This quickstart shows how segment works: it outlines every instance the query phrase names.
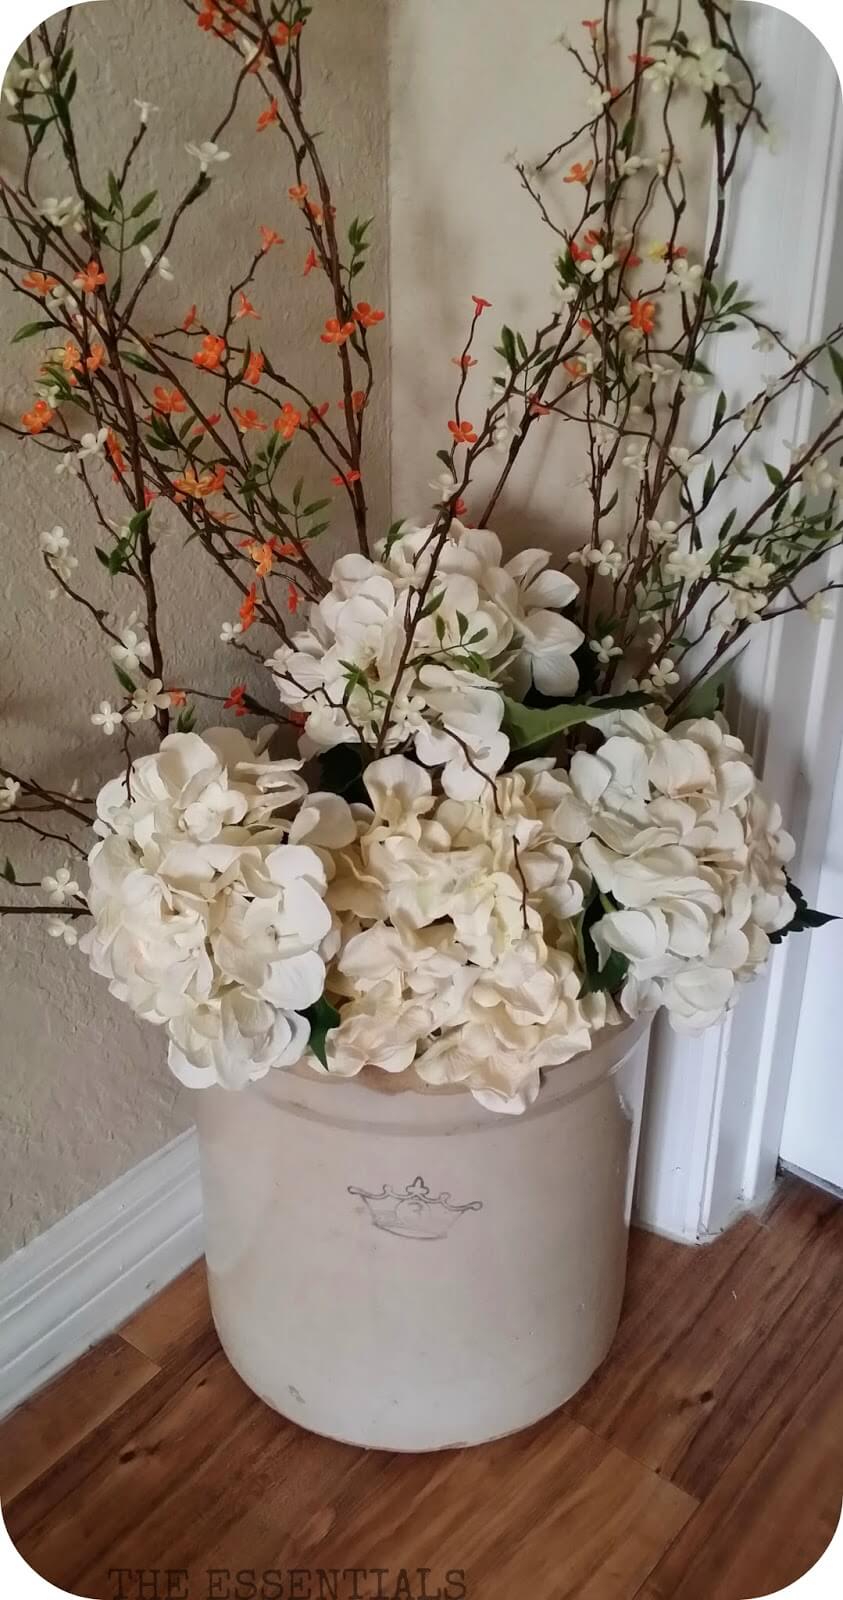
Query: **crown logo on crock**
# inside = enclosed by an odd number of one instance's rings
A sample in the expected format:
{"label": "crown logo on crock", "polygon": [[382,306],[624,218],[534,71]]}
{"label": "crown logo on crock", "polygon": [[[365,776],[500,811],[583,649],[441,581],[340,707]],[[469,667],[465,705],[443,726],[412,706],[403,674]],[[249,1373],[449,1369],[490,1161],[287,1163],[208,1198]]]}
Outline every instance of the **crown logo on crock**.
{"label": "crown logo on crock", "polygon": [[375,1227],[401,1237],[428,1240],[437,1240],[446,1237],[463,1214],[483,1209],[483,1202],[473,1201],[464,1205],[452,1205],[450,1193],[446,1192],[434,1197],[420,1175],[401,1192],[386,1184],[379,1195],[354,1186],[349,1186],[348,1193],[363,1199]]}

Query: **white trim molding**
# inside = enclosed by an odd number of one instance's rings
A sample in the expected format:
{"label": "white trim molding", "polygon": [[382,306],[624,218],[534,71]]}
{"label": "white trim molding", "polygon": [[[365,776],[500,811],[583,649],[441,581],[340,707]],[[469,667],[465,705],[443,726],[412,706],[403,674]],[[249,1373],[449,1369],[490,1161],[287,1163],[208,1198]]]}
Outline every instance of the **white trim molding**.
{"label": "white trim molding", "polygon": [[[766,977],[748,988],[724,1026],[700,1040],[675,1038],[661,1023],[655,1034],[636,1200],[637,1219],[647,1227],[689,1243],[706,1242],[743,1212],[765,1204],[774,1185],[809,944],[807,937],[786,942],[776,950]],[[776,152],[754,146],[736,183],[729,220],[727,272],[798,345],[820,337],[828,325],[843,318],[843,290],[831,278],[842,223],[843,121],[840,84],[834,65],[812,34],[785,12],[754,3],[735,10],[780,135]],[[833,776],[843,725],[843,701],[838,682],[843,623],[824,622],[819,628],[797,614],[758,633],[737,673],[737,724],[770,794],[778,799],[800,847],[794,875],[810,900],[815,895],[828,832]],[[750,398],[769,375],[749,338],[734,333],[719,340],[717,368],[729,392]],[[805,442],[822,414],[806,387],[777,406],[768,439],[760,442],[765,460],[781,457],[782,441]]]}
{"label": "white trim molding", "polygon": [[151,1156],[0,1265],[0,1418],[107,1335],[202,1254],[202,1223],[197,1139],[191,1130]]}

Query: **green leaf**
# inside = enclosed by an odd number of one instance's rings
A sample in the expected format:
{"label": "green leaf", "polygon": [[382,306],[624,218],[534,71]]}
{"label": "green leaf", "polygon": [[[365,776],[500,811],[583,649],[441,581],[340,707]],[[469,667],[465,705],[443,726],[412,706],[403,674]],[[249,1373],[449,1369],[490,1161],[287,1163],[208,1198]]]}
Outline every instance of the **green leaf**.
{"label": "green leaf", "polygon": [[789,923],[769,936],[771,944],[780,944],[789,934],[814,930],[840,919],[836,916],[819,912],[810,908],[803,893],[788,876],[787,883],[788,892],[794,905],[794,915]]}
{"label": "green leaf", "polygon": [[724,541],[732,527],[737,517],[737,509],[733,508],[726,517],[719,531],[717,538],[719,543]]}
{"label": "green leaf", "polygon": [[134,352],[120,351],[121,360],[144,371],[158,375],[158,370],[155,365],[142,356],[138,355]]}
{"label": "green leaf", "polygon": [[17,880],[15,870],[10,860],[7,857],[2,872],[2,877],[10,883],[14,884]]}
{"label": "green leaf", "polygon": [[159,228],[161,220],[159,217],[148,221],[139,228],[130,243],[130,248],[142,243],[149,237]]}
{"label": "green leaf", "polygon": [[387,535],[384,548],[383,558],[386,559],[395,543],[401,535],[402,531],[406,524],[406,519],[402,519],[393,523],[389,529]]}
{"label": "green leaf", "polygon": [[636,709],[651,703],[651,697],[638,691],[615,696],[610,696],[592,701],[568,702],[545,708],[529,707],[503,696],[505,709],[503,730],[509,738],[512,751],[523,760],[524,752],[543,748],[556,736],[572,727],[593,721],[613,709]]}
{"label": "green leaf", "polygon": [[120,540],[110,554],[108,560],[108,570],[111,576],[117,576],[124,568],[128,554],[127,546],[123,540]]}
{"label": "green leaf", "polygon": [[714,417],[714,425],[715,429],[720,427],[727,408],[727,398],[725,393],[721,391],[718,397]]}
{"label": "green leaf", "polygon": [[13,336],[10,342],[13,344],[26,340],[34,336],[41,331],[54,328],[55,324],[52,321],[43,319],[23,325]]}
{"label": "green leaf", "polygon": [[141,199],[134,206],[129,213],[129,218],[133,220],[141,216],[149,207],[153,202],[157,196],[157,190],[152,190],[143,195]]}
{"label": "green leaf", "polygon": [[338,1027],[341,1019],[338,1011],[323,995],[317,1002],[304,1010],[302,1014],[307,1018],[311,1028],[309,1046],[323,1066],[327,1067],[326,1042],[327,1034]]}
{"label": "green leaf", "polygon": [[843,357],[833,346],[829,346],[828,352],[835,375],[842,390],[843,388]]}
{"label": "green leaf", "polygon": [[177,720],[177,731],[181,733],[188,733],[193,731],[196,720],[196,712],[194,707],[188,706],[183,709],[180,713]]}
{"label": "green leaf", "polygon": [[582,994],[602,992],[615,993],[620,989],[628,973],[629,962],[625,956],[613,951],[601,968],[600,958],[591,934],[592,928],[602,917],[606,911],[614,909],[613,902],[604,903],[600,895],[595,893],[579,920],[579,937],[582,949],[585,974],[581,990]]}
{"label": "green leaf", "polygon": [[318,782],[321,789],[342,796],[350,803],[370,803],[370,799],[362,781],[363,764],[360,746],[347,744],[336,746],[320,754],[318,761],[319,777]]}
{"label": "green leaf", "polygon": [[727,688],[731,680],[739,655],[731,658],[696,687],[682,703],[673,722],[713,717],[722,708]]}
{"label": "green leaf", "polygon": [[135,536],[142,531],[146,531],[151,515],[151,507],[147,507],[142,510],[134,514],[130,520],[128,526],[130,534]]}
{"label": "green leaf", "polygon": [[122,209],[122,196],[120,186],[116,176],[112,171],[109,170],[107,180],[109,193],[112,203],[112,207]]}
{"label": "green leaf", "polygon": [[445,597],[445,591],[443,588],[430,598],[423,607],[420,614],[420,620],[424,620],[438,610],[442,604]]}
{"label": "green leaf", "polygon": [[106,221],[112,221],[112,214],[110,209],[105,207],[94,195],[85,190],[85,200],[91,211],[97,216]]}
{"label": "green leaf", "polygon": [[134,694],[136,690],[136,685],[130,676],[117,664],[113,663],[116,676],[121,685],[128,694]]}
{"label": "green leaf", "polygon": [[783,474],[779,469],[770,463],[765,462],[764,465],[766,473],[770,482],[777,487],[783,482]]}
{"label": "green leaf", "polygon": [[500,351],[510,368],[514,370],[518,364],[515,333],[505,324],[501,331],[501,342]]}

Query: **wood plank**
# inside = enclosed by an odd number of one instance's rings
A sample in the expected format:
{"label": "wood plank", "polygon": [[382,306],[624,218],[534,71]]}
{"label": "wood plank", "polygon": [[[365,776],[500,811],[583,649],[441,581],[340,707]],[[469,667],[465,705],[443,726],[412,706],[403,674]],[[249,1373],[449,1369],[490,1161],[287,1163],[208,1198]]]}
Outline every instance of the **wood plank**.
{"label": "wood plank", "polygon": [[82,1357],[75,1365],[22,1405],[0,1427],[0,1498],[5,1506],[46,1471],[80,1444],[92,1431],[159,1372],[157,1365],[113,1336]]}
{"label": "wood plank", "polygon": [[161,1366],[179,1358],[184,1347],[212,1326],[204,1257],[138,1311],[118,1330],[120,1337],[137,1350]]}
{"label": "wood plank", "polygon": [[745,1600],[748,1595],[771,1594],[786,1588],[810,1570],[828,1546],[838,1523],[843,1492],[843,1311],[838,1311],[811,1347],[795,1381],[781,1389],[765,1415],[639,1593],[639,1600]]}
{"label": "wood plank", "polygon": [[166,1368],[158,1380],[158,1404],[150,1390],[122,1408],[113,1426],[107,1423],[99,1432],[98,1449],[65,1486],[65,1494],[48,1496],[49,1474],[41,1488],[35,1515],[24,1494],[12,1509],[6,1525],[18,1549],[35,1571],[58,1586],[90,1596],[113,1595],[112,1569],[184,1568],[194,1563],[205,1574],[208,1550],[227,1528],[236,1533],[245,1509],[272,1490],[284,1524],[293,1529],[320,1504],[334,1473],[345,1473],[350,1459],[361,1453],[316,1439],[281,1418],[250,1392],[218,1350],[188,1375]]}
{"label": "wood plank", "polygon": [[[426,1569],[429,1593],[445,1587],[448,1572],[462,1573],[468,1594],[492,1600],[523,1594],[537,1600],[629,1600],[695,1510],[695,1501],[559,1414],[528,1434],[481,1449],[424,1456],[374,1454],[318,1439],[280,1421],[258,1402],[245,1406],[238,1425],[229,1408],[232,1378],[221,1369],[208,1385],[214,1416],[224,1419],[225,1438],[219,1441],[206,1418],[202,1452],[188,1459],[180,1447],[175,1472],[171,1462],[177,1429],[169,1429],[167,1487],[147,1471],[144,1486],[128,1486],[135,1521],[123,1515],[120,1529],[103,1482],[90,1515],[90,1484],[83,1506],[67,1506],[67,1523],[55,1544],[24,1552],[37,1571],[98,1600],[110,1600],[114,1590],[109,1568],[185,1570],[187,1593],[207,1594],[210,1572],[271,1574],[341,1574],[353,1568],[381,1574],[388,1594],[406,1570],[414,1594]],[[144,1592],[137,1576],[125,1584],[127,1600]],[[342,1595],[352,1594],[352,1579],[340,1577]],[[97,1531],[104,1515],[110,1523],[106,1540]],[[230,1486],[249,1484],[248,1500]],[[87,1564],[77,1563],[82,1544],[87,1548]],[[377,1593],[375,1576],[361,1592]],[[76,1539],[76,1557],[67,1563],[72,1540]],[[79,1512],[85,1520],[79,1544]]]}
{"label": "wood plank", "polygon": [[30,1535],[37,1541],[39,1529],[49,1526],[66,1500],[74,1494],[84,1497],[86,1482],[108,1461],[112,1461],[117,1447],[136,1429],[151,1422],[179,1393],[218,1351],[218,1342],[213,1334],[207,1333],[184,1350],[179,1367],[162,1369],[112,1413],[104,1424],[93,1429],[69,1454],[65,1454],[28,1486],[3,1510],[7,1528],[15,1543]]}
{"label": "wood plank", "polygon": [[[430,1586],[434,1594],[449,1570],[463,1573],[467,1594],[486,1600],[510,1600],[514,1594],[544,1600],[627,1600],[694,1511],[696,1502],[559,1414],[526,1433],[482,1448],[430,1457],[374,1456],[342,1482],[329,1522],[315,1527],[315,1541],[300,1554],[300,1564],[312,1568],[386,1568],[393,1576],[404,1567],[414,1576],[420,1568],[431,1571]],[[290,1543],[275,1548],[283,1563]]]}
{"label": "wood plank", "polygon": [[608,1441],[702,1499],[734,1453],[742,1446],[775,1390],[797,1365],[803,1340],[822,1326],[838,1303],[843,1275],[843,1205],[822,1191],[786,1181],[768,1222],[747,1219],[713,1245],[678,1260],[655,1299],[637,1303],[604,1367],[568,1405],[569,1414]]}

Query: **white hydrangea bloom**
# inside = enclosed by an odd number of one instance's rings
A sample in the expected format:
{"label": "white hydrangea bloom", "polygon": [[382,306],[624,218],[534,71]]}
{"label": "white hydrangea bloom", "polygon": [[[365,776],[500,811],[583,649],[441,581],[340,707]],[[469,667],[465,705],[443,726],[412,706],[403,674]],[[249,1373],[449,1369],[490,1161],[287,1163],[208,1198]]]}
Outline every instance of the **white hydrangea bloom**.
{"label": "white hydrangea bloom", "polygon": [[[456,798],[474,798],[506,759],[510,745],[501,730],[503,707],[500,688],[522,696],[532,682],[543,694],[563,696],[575,694],[579,676],[572,657],[584,639],[581,630],[561,613],[579,594],[573,579],[551,568],[548,552],[530,548],[505,564],[496,534],[454,524],[439,553],[434,576],[428,584],[432,555],[441,542],[430,527],[409,527],[388,547],[381,543],[375,561],[358,554],[343,556],[332,568],[330,592],[306,609],[305,621],[292,646],[282,646],[268,662],[284,705],[306,716],[302,752],[307,754],[343,743],[362,743],[390,752],[413,745],[422,763],[442,767],[445,791]],[[426,583],[425,600],[408,648],[408,620],[418,608],[418,593]]]}
{"label": "white hydrangea bloom", "polygon": [[[328,1071],[348,1077],[369,1064],[394,1073],[413,1068],[429,1084],[462,1084],[497,1110],[521,1110],[534,1096],[541,1068],[563,1061],[589,1047],[591,1023],[580,1001],[581,976],[574,955],[572,920],[582,911],[583,893],[570,850],[560,840],[552,818],[566,788],[551,759],[528,763],[484,786],[477,799],[459,800],[435,794],[430,774],[398,754],[369,765],[364,778],[373,809],[358,808],[354,844],[336,850],[328,903],[345,920],[343,942],[328,975],[328,989],[341,1009],[341,1025],[327,1036]],[[329,797],[313,797],[321,808]]]}
{"label": "white hydrangea bloom", "polygon": [[621,1000],[633,1015],[644,1006],[663,1003],[679,1031],[703,1031],[736,1001],[738,983],[754,974],[768,957],[769,935],[787,925],[794,913],[784,868],[793,853],[794,843],[782,829],[780,812],[760,795],[751,764],[740,740],[728,733],[722,720],[695,719],[665,731],[653,715],[625,711],[606,719],[602,729],[608,736],[596,754],[577,753],[571,764],[570,792],[555,816],[560,836],[576,844],[600,892],[617,905],[596,923],[592,936],[604,962],[614,952],[626,958],[630,975]]}
{"label": "white hydrangea bloom", "polygon": [[111,992],[148,1020],[168,1027],[171,1069],[182,1082],[197,1087],[218,1083],[233,1089],[299,1059],[306,1048],[310,1029],[301,1012],[323,994],[325,954],[335,944],[333,915],[325,903],[327,880],[322,858],[309,844],[286,842],[290,827],[276,813],[303,799],[307,788],[298,774],[299,762],[258,759],[254,745],[237,730],[219,729],[205,734],[175,734],[165,739],[158,752],[134,761],[129,788],[123,776],[105,785],[97,801],[99,843],[91,851],[88,899],[94,926],[80,942],[95,971],[108,979]]}

